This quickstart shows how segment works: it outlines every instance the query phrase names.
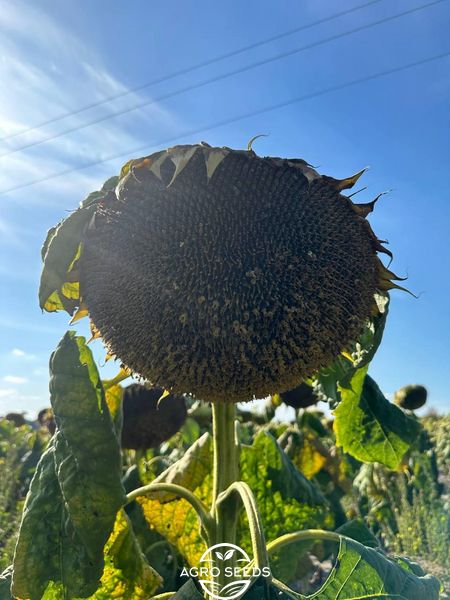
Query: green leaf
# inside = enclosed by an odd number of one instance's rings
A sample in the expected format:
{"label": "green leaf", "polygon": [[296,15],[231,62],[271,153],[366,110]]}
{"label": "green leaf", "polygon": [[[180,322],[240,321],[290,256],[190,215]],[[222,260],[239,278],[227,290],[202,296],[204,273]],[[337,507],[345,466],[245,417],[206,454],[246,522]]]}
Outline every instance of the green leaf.
{"label": "green leaf", "polygon": [[197,588],[195,584],[191,578],[172,596],[173,600],[203,600],[203,596]]}
{"label": "green leaf", "polygon": [[[326,502],[321,492],[299,472],[271,434],[263,430],[256,434],[252,446],[242,446],[241,463],[241,476],[244,481],[249,484],[258,502],[271,504],[279,499],[281,505],[291,501],[312,507],[317,505],[322,512]],[[275,526],[278,530],[279,523]],[[317,520],[314,525],[318,525]]]}
{"label": "green leaf", "polygon": [[12,565],[4,570],[0,575],[0,600],[13,600],[11,593],[11,586],[13,569]]}
{"label": "green leaf", "polygon": [[64,309],[72,315],[76,306],[80,304],[77,276],[71,272],[79,254],[85,228],[93,217],[95,210],[95,203],[86,208],[80,208],[72,213],[56,227],[55,232],[50,231],[44,244],[45,253],[43,270],[41,276],[39,290],[39,302],[41,309],[51,312]]}
{"label": "green leaf", "polygon": [[109,194],[109,193],[114,191],[116,187],[119,180],[119,176],[112,176],[104,183],[100,191],[95,191],[91,193],[81,202],[80,207],[85,209],[93,204],[98,204],[98,202],[104,200]]}
{"label": "green leaf", "polygon": [[50,384],[51,400],[57,426],[57,431],[49,448],[43,455],[33,478],[25,506],[14,559],[13,592],[17,597],[41,600],[43,593],[56,594],[55,590],[63,590],[66,598],[85,597],[95,593],[104,567],[103,548],[113,529],[117,511],[126,502],[121,480],[121,458],[119,445],[106,403],[102,386],[92,356],[83,339],[70,332],[64,336],[50,360],[51,379]]}
{"label": "green leaf", "polygon": [[357,370],[350,381],[348,388],[339,386],[342,401],[334,411],[335,417],[334,427],[336,434],[336,444],[342,447],[344,451],[363,462],[379,462],[392,469],[398,468],[403,457],[416,439],[421,429],[420,424],[387,400],[373,379],[367,375],[368,366]]}
{"label": "green leaf", "polygon": [[78,209],[73,212],[66,218],[48,231],[41,253],[44,264],[39,287],[39,301],[41,309],[51,312],[65,310],[72,315],[76,307],[80,305],[79,286],[75,266],[81,252],[84,233],[94,214],[98,203],[105,200],[111,195],[118,181],[118,177],[111,177],[105,183],[100,191],[93,192],[83,201]]}
{"label": "green leaf", "polygon": [[[333,521],[325,500],[319,490],[301,474],[297,470],[272,436],[263,431],[256,436],[252,446],[243,446],[241,453],[241,477],[252,489],[257,501],[268,539],[296,530],[300,527],[312,527],[333,526]],[[191,566],[196,566],[206,547],[200,533],[197,517],[188,502],[167,493],[160,493],[145,497],[140,497],[136,500],[142,508],[148,524],[175,546]],[[154,480],[153,483],[166,482],[181,485],[195,493],[206,505],[210,505],[212,480],[212,456],[211,437],[205,433],[187,452],[182,459],[170,467]],[[242,522],[239,544],[246,550],[251,550],[251,543],[247,526]]]}
{"label": "green leaf", "polygon": [[58,430],[55,437],[55,454],[58,477],[66,505],[78,532],[95,556],[101,551],[112,530],[118,509],[124,504],[125,494],[121,481],[121,452],[106,401],[100,378],[91,353],[82,337],[75,336],[74,332],[67,332],[50,359],[51,378],[50,383],[51,402]]}
{"label": "green leaf", "polygon": [[[334,524],[330,508],[320,491],[298,471],[272,435],[263,430],[256,435],[251,446],[242,446],[241,457],[241,478],[252,488],[263,523],[266,539],[272,540],[286,533],[291,533],[300,529],[315,528],[332,528]],[[273,563],[273,571],[276,577],[286,577],[293,572],[297,561],[293,547],[281,549]],[[251,541],[246,523],[241,522],[239,543],[246,551],[251,552]],[[295,546],[297,551],[309,549],[310,544],[301,543]]]}
{"label": "green leaf", "polygon": [[313,383],[320,398],[325,401],[330,401],[333,406],[341,401],[339,386],[349,387],[349,383],[356,371],[368,365],[374,356],[381,342],[389,309],[389,296],[386,292],[382,294],[375,294],[375,300],[378,310],[377,315],[367,320],[363,331],[358,340],[347,349],[346,356],[340,355],[332,365],[321,370],[313,379]]}
{"label": "green leaf", "polygon": [[291,596],[303,600],[435,600],[439,599],[440,584],[436,578],[429,576],[418,576],[399,565],[396,559],[389,558],[381,552],[364,546],[358,542],[347,538],[341,538],[340,546],[336,563],[327,579],[319,591],[307,597],[292,591]]}
{"label": "green leaf", "polygon": [[113,531],[105,546],[105,568],[101,580],[101,586],[91,598],[95,600],[109,600],[113,598],[120,600],[146,600],[151,597],[162,584],[162,578],[151,568],[141,550],[132,529],[131,525],[125,513],[122,509],[118,514]]}
{"label": "green leaf", "polygon": [[361,519],[354,519],[347,522],[336,530],[336,532],[359,542],[365,546],[373,548],[377,548],[380,547],[380,543]]}
{"label": "green leaf", "polygon": [[85,545],[81,541],[75,530],[65,507],[55,467],[55,449],[53,443],[42,457],[31,484],[24,511],[15,553],[12,590],[15,596],[32,600],[40,600],[50,581],[65,581],[67,594],[70,599],[76,596],[86,597],[96,590],[103,566],[103,560],[93,563]]}

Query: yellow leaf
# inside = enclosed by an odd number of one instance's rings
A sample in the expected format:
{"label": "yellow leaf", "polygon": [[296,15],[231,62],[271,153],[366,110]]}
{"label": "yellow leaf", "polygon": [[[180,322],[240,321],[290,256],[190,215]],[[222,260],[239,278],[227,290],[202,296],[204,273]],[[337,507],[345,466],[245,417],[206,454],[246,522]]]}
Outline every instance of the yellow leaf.
{"label": "yellow leaf", "polygon": [[76,322],[89,315],[89,311],[87,307],[82,303],[70,321],[70,324],[74,324]]}
{"label": "yellow leaf", "polygon": [[108,388],[104,387],[106,403],[107,403],[109,410],[113,419],[114,420],[121,406],[123,390],[120,385],[110,385]]}
{"label": "yellow leaf", "polygon": [[[136,500],[140,505],[148,524],[175,546],[191,566],[196,566],[206,548],[206,544],[200,534],[199,521],[195,512],[186,500],[166,494],[140,497]],[[154,482],[168,482],[182,485],[190,490],[200,499],[209,505],[211,490],[211,444],[210,437],[206,434],[193,444],[181,461],[161,474]]]}
{"label": "yellow leaf", "polygon": [[113,531],[105,546],[105,566],[101,581],[101,586],[90,600],[149,600],[162,584],[162,579],[158,574],[147,562],[139,547],[126,514],[123,509],[118,512]]}
{"label": "yellow leaf", "polygon": [[327,451],[320,442],[313,434],[308,432],[304,436],[301,447],[293,458],[294,463],[303,475],[308,479],[310,479],[316,475],[326,464],[328,460]]}
{"label": "yellow leaf", "polygon": [[79,282],[66,282],[62,285],[61,290],[61,292],[66,298],[71,299],[77,300],[79,297]]}

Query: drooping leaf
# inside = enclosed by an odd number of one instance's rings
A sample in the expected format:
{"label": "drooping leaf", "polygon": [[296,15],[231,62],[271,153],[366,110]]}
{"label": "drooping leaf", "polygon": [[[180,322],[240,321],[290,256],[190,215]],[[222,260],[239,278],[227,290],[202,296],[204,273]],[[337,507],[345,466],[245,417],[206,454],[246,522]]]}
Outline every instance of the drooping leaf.
{"label": "drooping leaf", "polygon": [[122,401],[123,389],[120,385],[105,385],[107,382],[103,382],[105,394],[105,398],[111,417],[112,417],[116,434],[119,440],[121,435],[123,419]]}
{"label": "drooping leaf", "polygon": [[72,315],[76,307],[80,305],[79,285],[75,266],[81,252],[84,232],[94,214],[98,202],[105,200],[112,191],[117,183],[118,177],[113,177],[107,180],[100,191],[92,193],[83,201],[78,209],[73,212],[56,226],[51,228],[46,237],[41,253],[44,264],[39,287],[39,302],[41,309],[51,312],[65,310]]}
{"label": "drooping leaf", "polygon": [[356,541],[346,538],[341,538],[339,550],[336,562],[329,576],[319,591],[307,597],[292,591],[289,595],[300,600],[423,600],[439,600],[440,585],[437,579],[431,576],[418,576],[399,565],[396,558],[389,558],[381,552],[363,545]]}
{"label": "drooping leaf", "polygon": [[41,600],[44,590],[48,598],[58,590],[62,590],[66,598],[87,597],[97,590],[104,565],[103,548],[112,531],[118,509],[123,505],[125,498],[121,480],[121,459],[119,447],[98,374],[89,349],[85,346],[84,339],[69,331],[63,338],[51,359],[51,400],[57,426],[57,431],[49,448],[42,457],[32,481],[26,502],[14,559],[13,593],[20,598]]}
{"label": "drooping leaf", "polygon": [[55,457],[58,476],[65,502],[77,530],[95,556],[101,551],[112,530],[118,509],[124,504],[125,495],[121,480],[121,456],[120,449],[106,401],[101,381],[90,350],[86,345],[84,338],[75,336],[74,332],[67,332],[50,359],[51,378],[50,382],[51,402],[58,430],[55,439]]}
{"label": "drooping leaf", "polygon": [[[170,494],[158,494],[151,496],[141,497],[137,500],[142,509],[148,524],[175,546],[191,566],[195,566],[206,548],[205,543],[200,533],[197,515],[186,500],[175,497]],[[180,460],[170,467],[154,480],[154,483],[174,483],[183,486],[192,491],[200,498],[208,501],[211,493],[211,439],[209,434],[205,434],[197,440]]]}
{"label": "drooping leaf", "polygon": [[44,264],[39,287],[39,303],[41,308],[49,312],[60,310],[65,310],[72,315],[75,307],[79,305],[79,297],[76,277],[69,275],[79,254],[84,230],[93,216],[95,209],[94,204],[87,208],[79,208],[57,226],[50,238],[50,232],[44,245],[45,250]]}
{"label": "drooping leaf", "polygon": [[55,449],[53,443],[42,456],[31,484],[24,511],[15,553],[12,590],[16,597],[33,600],[40,600],[51,581],[58,582],[64,579],[64,587],[68,597],[86,597],[96,590],[103,566],[103,557],[93,563],[86,547],[80,539],[75,530],[65,507],[55,467]]}
{"label": "drooping leaf", "polygon": [[[321,492],[297,470],[291,461],[282,450],[274,437],[265,431],[260,431],[255,437],[251,446],[243,446],[241,457],[241,477],[252,489],[258,502],[273,502],[275,498],[279,498],[282,504],[292,500],[307,506],[320,508],[320,512],[323,512],[326,502]],[[277,533],[274,537],[281,535]]]}
{"label": "drooping leaf", "polygon": [[[265,432],[260,432],[256,437],[252,446],[243,446],[241,453],[241,477],[252,489],[257,501],[268,539],[296,530],[300,527],[332,527],[333,521],[323,496],[313,484],[300,474],[273,437]],[[186,501],[167,493],[137,498],[148,523],[177,548],[191,566],[196,566],[206,547],[200,535],[198,521],[195,513]],[[211,499],[212,471],[212,458],[211,437],[205,433],[188,451],[183,458],[160,475],[154,482],[168,482],[182,485],[192,491],[209,507]],[[251,551],[251,543],[247,525],[243,521],[240,531],[239,544],[246,550]]]}
{"label": "drooping leaf", "polygon": [[349,347],[345,353],[337,358],[333,364],[321,370],[315,377],[312,382],[319,396],[323,400],[331,402],[332,406],[336,406],[341,399],[339,386],[347,388],[356,371],[368,365],[374,356],[381,342],[389,309],[389,295],[385,293],[375,294],[375,300],[377,307],[377,314],[366,321],[365,327],[358,340]]}
{"label": "drooping leaf", "polygon": [[344,451],[363,462],[379,462],[394,470],[399,466],[403,457],[420,433],[420,424],[410,417],[386,399],[373,379],[367,375],[368,366],[357,370],[346,388],[339,386],[342,400],[334,412],[335,416],[334,426],[336,434],[336,444],[342,447]]}
{"label": "drooping leaf", "polygon": [[101,586],[92,597],[92,600],[109,600],[113,598],[119,600],[146,600],[152,597],[162,583],[160,576],[151,568],[141,550],[132,529],[131,525],[125,513],[122,509],[118,514],[113,531],[105,546],[105,566],[101,581]]}
{"label": "drooping leaf", "polygon": [[347,522],[337,529],[336,532],[359,542],[365,546],[373,548],[379,547],[380,543],[370,530],[361,519],[354,519]]}

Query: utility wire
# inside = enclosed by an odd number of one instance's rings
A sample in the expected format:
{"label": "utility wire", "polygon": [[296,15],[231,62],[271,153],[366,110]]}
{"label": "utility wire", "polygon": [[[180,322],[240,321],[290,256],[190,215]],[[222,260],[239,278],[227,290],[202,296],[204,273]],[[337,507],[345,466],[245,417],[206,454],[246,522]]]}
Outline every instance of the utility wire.
{"label": "utility wire", "polygon": [[404,71],[450,56],[450,51],[406,64],[353,80],[294,98],[290,100],[273,104],[263,108],[248,112],[213,123],[197,129],[188,130],[174,137],[163,139],[151,145],[145,145],[133,148],[124,153],[123,152],[105,157],[105,158],[87,163],[78,167],[69,168],[42,178],[36,179],[29,182],[0,191],[0,195],[2,195],[59,177],[65,175],[129,155],[133,153],[142,152],[163,145],[175,142],[183,138],[205,132],[216,128],[234,123],[258,115],[266,113],[314,98],[351,87],[362,83],[378,79],[385,76]]}
{"label": "utility wire", "polygon": [[103,99],[50,119],[11,135],[0,138],[0,142],[6,141],[25,134],[53,123],[102,105],[152,86],[162,83],[205,67],[254,49],[297,33],[347,15],[383,1],[384,0],[371,0],[362,4],[346,10],[338,12],[320,19],[256,42],[222,54],[153,80],[114,95],[109,96]]}
{"label": "utility wire", "polygon": [[141,108],[172,98],[186,92],[198,89],[211,84],[262,66],[328,43],[371,28],[428,8],[447,0],[433,0],[430,2],[398,13],[349,30],[338,34],[333,35],[297,48],[281,53],[267,59],[256,61],[247,65],[202,81],[198,83],[189,85],[179,89],[149,100],[145,100],[133,106],[93,120],[82,125],[74,126],[63,131],[38,141],[31,142],[13,150],[0,154],[0,158],[5,157],[58,138],[73,132],[82,130],[91,126],[134,111]]}

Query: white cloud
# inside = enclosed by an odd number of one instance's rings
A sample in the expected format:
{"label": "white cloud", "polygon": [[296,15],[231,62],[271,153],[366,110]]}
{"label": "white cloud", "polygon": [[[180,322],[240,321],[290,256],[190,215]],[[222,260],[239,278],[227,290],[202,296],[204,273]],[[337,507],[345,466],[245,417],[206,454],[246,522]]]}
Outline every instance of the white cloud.
{"label": "white cloud", "polygon": [[[39,123],[83,106],[126,91],[127,87],[105,68],[102,58],[94,48],[75,36],[49,14],[31,4],[18,1],[1,0],[0,25],[4,31],[0,43],[0,78],[10,83],[3,87],[0,103],[0,128],[7,135],[12,135]],[[150,106],[69,134],[44,144],[0,158],[0,192],[21,184],[116,154],[125,153],[123,159],[55,178],[33,188],[33,193],[15,193],[10,196],[15,203],[38,206],[59,206],[61,210],[74,208],[74,191],[79,190],[79,201],[92,190],[96,189],[128,159],[127,150],[148,143],[149,147],[160,137],[172,137],[181,125],[172,113],[156,103]],[[16,148],[109,114],[119,109],[133,106],[151,97],[144,94],[133,93],[107,104],[22,135],[0,144],[0,155]],[[64,196],[68,204],[64,206]]]}
{"label": "white cloud", "polygon": [[21,394],[17,389],[9,388],[0,388],[0,415],[10,412],[17,412],[28,413],[29,418],[34,418],[38,410],[47,404],[48,406],[48,394],[44,393],[40,394],[31,394],[27,393]]}
{"label": "white cloud", "polygon": [[13,348],[15,349],[12,349],[11,354],[17,357],[22,357],[26,356],[26,353],[22,350],[17,348]]}
{"label": "white cloud", "polygon": [[23,350],[18,348],[15,348],[11,350],[11,354],[16,357],[21,358],[27,360],[33,360],[37,357],[36,356]]}
{"label": "white cloud", "polygon": [[3,381],[7,383],[16,384],[22,384],[27,383],[28,379],[23,377],[11,375],[7,375],[3,377]]}

